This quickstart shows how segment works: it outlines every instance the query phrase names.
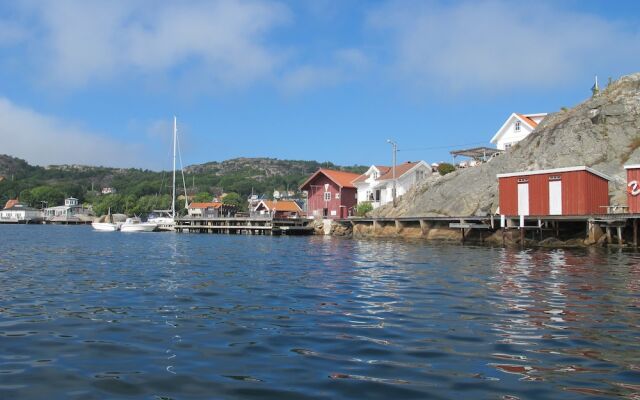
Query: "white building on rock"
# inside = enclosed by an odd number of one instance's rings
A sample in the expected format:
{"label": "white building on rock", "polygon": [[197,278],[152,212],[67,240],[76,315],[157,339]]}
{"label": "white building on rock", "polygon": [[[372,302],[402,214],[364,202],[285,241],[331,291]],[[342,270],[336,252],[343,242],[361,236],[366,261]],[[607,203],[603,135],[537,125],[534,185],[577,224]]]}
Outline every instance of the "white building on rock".
{"label": "white building on rock", "polygon": [[491,140],[491,143],[495,144],[499,150],[508,150],[509,148],[525,138],[531,133],[544,118],[547,114],[546,113],[530,114],[524,114],[512,113],[502,126],[496,133]]}
{"label": "white building on rock", "polygon": [[[358,203],[369,202],[375,208],[393,201],[393,178],[394,172],[392,167],[373,165],[364,173],[352,182],[357,189],[357,197]],[[417,162],[407,162],[397,165],[395,169],[396,197],[402,196],[414,185],[432,173],[432,169],[430,165],[423,161]]]}

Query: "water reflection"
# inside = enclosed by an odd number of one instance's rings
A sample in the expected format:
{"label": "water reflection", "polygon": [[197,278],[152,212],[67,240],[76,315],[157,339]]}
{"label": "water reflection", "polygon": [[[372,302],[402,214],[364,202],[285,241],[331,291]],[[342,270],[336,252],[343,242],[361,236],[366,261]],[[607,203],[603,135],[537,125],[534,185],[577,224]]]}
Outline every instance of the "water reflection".
{"label": "water reflection", "polygon": [[276,398],[504,398],[581,398],[589,393],[603,398],[634,397],[640,384],[638,332],[640,257],[624,252],[558,250],[527,251],[388,240],[349,240],[320,237],[303,238],[202,235],[97,235],[79,227],[13,227],[0,245],[0,398]]}

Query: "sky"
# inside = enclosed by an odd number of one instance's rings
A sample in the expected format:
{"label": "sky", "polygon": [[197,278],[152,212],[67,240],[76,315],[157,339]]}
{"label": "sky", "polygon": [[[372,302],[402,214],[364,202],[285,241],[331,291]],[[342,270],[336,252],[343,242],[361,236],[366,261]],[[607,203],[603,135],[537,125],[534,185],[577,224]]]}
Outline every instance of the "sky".
{"label": "sky", "polygon": [[0,153],[22,158],[35,165],[76,164],[162,169],[171,168],[172,118],[177,115],[182,161],[186,165],[243,157],[328,161],[341,165],[391,164],[392,150],[386,139],[398,142],[398,162],[424,160],[428,162],[451,161],[450,150],[486,145],[511,113],[553,112],[576,105],[589,97],[595,74],[603,87],[608,79],[640,71],[640,1],[555,0],[551,1],[307,0],[200,0],[168,1],[18,0],[0,4]]}

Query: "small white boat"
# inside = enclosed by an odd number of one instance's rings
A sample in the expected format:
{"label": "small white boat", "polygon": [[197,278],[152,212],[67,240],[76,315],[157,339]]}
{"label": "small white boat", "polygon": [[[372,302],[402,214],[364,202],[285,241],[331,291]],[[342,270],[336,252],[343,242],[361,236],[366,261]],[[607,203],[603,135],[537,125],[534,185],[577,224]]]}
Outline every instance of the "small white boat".
{"label": "small white boat", "polygon": [[94,222],[91,224],[94,230],[101,231],[117,231],[120,229],[120,225],[122,225],[122,223],[100,222]]}
{"label": "small white boat", "polygon": [[119,230],[123,222],[114,222],[112,217],[110,207],[107,216],[99,219],[91,224],[94,230],[101,231],[109,231],[111,232]]}
{"label": "small white boat", "polygon": [[146,222],[142,222],[139,217],[134,217],[130,218],[127,218],[125,222],[120,226],[120,232],[149,232],[154,231],[157,227],[157,223]]}

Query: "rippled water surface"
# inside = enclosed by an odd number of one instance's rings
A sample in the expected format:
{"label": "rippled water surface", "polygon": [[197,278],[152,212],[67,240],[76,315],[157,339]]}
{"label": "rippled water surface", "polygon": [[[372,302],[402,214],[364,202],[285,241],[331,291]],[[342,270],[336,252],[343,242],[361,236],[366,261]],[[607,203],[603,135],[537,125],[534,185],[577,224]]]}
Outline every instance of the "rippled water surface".
{"label": "rippled water surface", "polygon": [[604,251],[534,250],[527,251],[383,240],[349,240],[318,237],[263,237],[181,234],[133,234],[93,232],[89,227],[53,226],[0,226],[0,399],[92,399],[115,398],[172,399],[210,398],[387,399],[434,398],[479,399],[640,398],[640,258],[637,254]]}

